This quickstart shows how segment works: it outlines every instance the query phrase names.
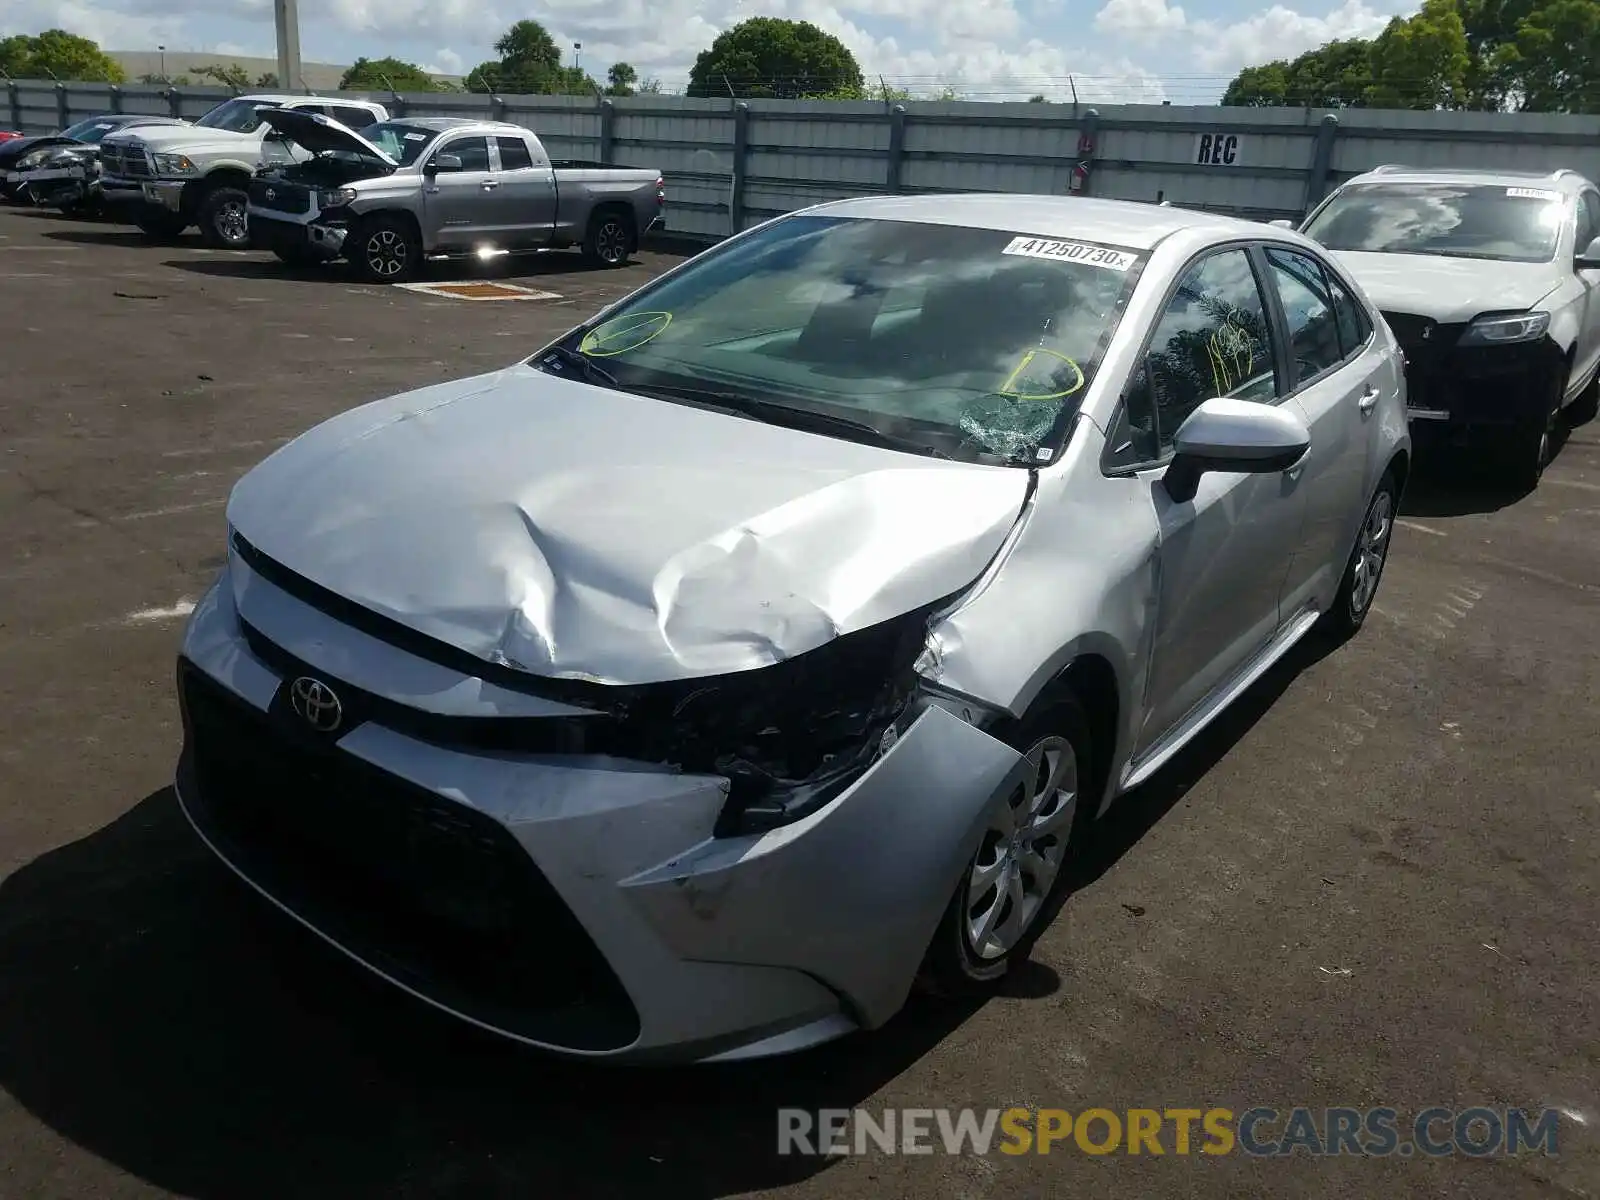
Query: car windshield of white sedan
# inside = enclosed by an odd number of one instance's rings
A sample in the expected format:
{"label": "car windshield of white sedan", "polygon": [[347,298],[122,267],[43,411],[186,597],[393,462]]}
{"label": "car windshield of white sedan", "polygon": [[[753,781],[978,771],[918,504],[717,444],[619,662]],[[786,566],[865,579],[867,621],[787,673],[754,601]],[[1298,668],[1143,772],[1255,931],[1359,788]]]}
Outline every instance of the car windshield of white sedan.
{"label": "car windshield of white sedan", "polygon": [[1566,208],[1561,193],[1545,189],[1501,185],[1392,183],[1353,186],[1338,194],[1303,232],[1332,251],[1394,253],[1544,263],[1553,257]]}
{"label": "car windshield of white sedan", "polygon": [[652,395],[731,408],[756,418],[968,461],[1040,462],[1052,458],[1081,403],[1134,285],[1143,257],[1127,248],[989,229],[885,220],[795,216],[712,253],[575,334],[564,349],[584,354],[589,380]]}

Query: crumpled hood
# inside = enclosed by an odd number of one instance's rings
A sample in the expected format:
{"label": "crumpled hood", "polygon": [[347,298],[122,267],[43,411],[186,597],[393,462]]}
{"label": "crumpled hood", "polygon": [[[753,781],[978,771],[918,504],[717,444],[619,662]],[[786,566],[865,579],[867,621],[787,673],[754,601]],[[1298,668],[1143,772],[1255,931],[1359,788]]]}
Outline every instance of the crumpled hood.
{"label": "crumpled hood", "polygon": [[490,662],[548,675],[618,684],[659,682],[763,667],[956,592],[979,576],[1020,514],[1030,478],[1024,469],[949,463],[568,381],[520,366],[371,403],[334,418],[278,450],[239,482],[228,504],[228,523],[257,550],[352,601]]}
{"label": "crumpled hood", "polygon": [[1466,322],[1485,311],[1509,311],[1531,308],[1556,287],[1557,277],[1552,265],[1436,256],[1339,251],[1332,254],[1347,269],[1379,309],[1424,316],[1445,324]]}

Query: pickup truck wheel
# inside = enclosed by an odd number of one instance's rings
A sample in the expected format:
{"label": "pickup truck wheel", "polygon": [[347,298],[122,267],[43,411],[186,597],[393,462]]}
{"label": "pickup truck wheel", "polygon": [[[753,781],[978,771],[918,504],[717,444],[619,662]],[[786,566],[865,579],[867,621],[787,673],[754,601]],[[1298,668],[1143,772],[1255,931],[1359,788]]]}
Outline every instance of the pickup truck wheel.
{"label": "pickup truck wheel", "polygon": [[196,219],[204,244],[211,248],[222,249],[250,249],[247,212],[248,196],[242,189],[220,185],[208,192],[199,204]]}
{"label": "pickup truck wheel", "polygon": [[621,267],[626,264],[633,248],[633,231],[629,222],[615,211],[598,213],[591,219],[582,247],[583,256],[592,263],[611,268]]}
{"label": "pickup truck wheel", "polygon": [[415,276],[420,266],[422,246],[415,233],[406,223],[394,218],[379,216],[359,226],[348,238],[344,246],[345,256],[361,279],[370,283],[384,284],[406,282]]}
{"label": "pickup truck wheel", "polygon": [[180,216],[155,207],[149,207],[140,211],[134,218],[135,225],[147,236],[153,239],[164,242],[176,240],[187,227],[187,222]]}

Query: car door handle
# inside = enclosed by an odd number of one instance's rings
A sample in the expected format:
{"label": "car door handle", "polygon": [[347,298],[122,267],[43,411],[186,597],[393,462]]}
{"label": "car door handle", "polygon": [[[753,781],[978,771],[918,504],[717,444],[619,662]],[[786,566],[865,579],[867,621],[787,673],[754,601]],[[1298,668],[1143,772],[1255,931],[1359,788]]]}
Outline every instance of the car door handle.
{"label": "car door handle", "polygon": [[1377,403],[1380,396],[1380,388],[1372,384],[1362,395],[1358,402],[1358,407],[1363,414],[1370,413]]}
{"label": "car door handle", "polygon": [[491,190],[499,186],[499,182],[495,180],[485,180],[481,185],[484,190]]}

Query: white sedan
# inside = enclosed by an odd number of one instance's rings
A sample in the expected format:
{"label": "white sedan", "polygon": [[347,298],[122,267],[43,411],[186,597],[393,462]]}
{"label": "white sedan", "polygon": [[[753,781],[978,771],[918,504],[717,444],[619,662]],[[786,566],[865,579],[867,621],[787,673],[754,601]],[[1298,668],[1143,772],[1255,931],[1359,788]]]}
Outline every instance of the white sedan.
{"label": "white sedan", "polygon": [[187,627],[177,674],[187,736],[177,775],[181,804],[210,849],[262,894],[366,967],[439,1008],[526,1043],[568,1055],[704,1061],[784,1053],[885,1023],[919,980],[938,993],[983,991],[1024,958],[1065,899],[1067,859],[1107,806],[1149,777],[1306,634],[1352,635],[1373,604],[1410,458],[1401,357],[1388,329],[1347,274],[1297,233],[1183,210],[1101,200],[993,195],[846,200],[777,218],[684,263],[512,367],[353,408],[287,444],[242,478],[228,504],[228,563]]}

